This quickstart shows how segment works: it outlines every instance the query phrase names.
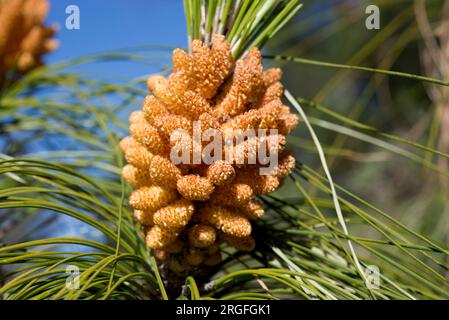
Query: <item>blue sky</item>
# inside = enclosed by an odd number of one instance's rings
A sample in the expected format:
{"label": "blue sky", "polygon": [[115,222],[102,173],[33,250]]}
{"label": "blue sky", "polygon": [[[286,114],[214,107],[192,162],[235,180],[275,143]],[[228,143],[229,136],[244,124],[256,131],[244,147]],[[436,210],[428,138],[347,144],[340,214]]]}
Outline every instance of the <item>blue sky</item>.
{"label": "blue sky", "polygon": [[[89,54],[114,50],[122,48],[144,45],[166,45],[180,47],[186,47],[186,30],[182,0],[115,0],[111,1],[101,0],[50,0],[51,8],[47,20],[49,24],[56,23],[60,26],[57,37],[60,42],[60,48],[46,58],[47,63],[51,63],[74,58]],[[151,72],[151,69],[145,70],[142,65],[130,63],[106,63],[86,66],[82,68],[88,72],[105,75],[109,74],[120,75],[124,77],[134,77]],[[66,30],[65,21],[68,16],[65,12],[68,5],[77,5],[80,10],[80,30]]]}
{"label": "blue sky", "polygon": [[[178,47],[185,47],[187,43],[185,21],[182,0],[50,0],[51,8],[47,20],[48,24],[58,23],[59,27],[57,37],[60,43],[60,47],[46,57],[46,61],[50,64],[91,54],[124,48],[145,45],[160,45]],[[143,64],[126,62],[91,63],[76,69],[98,80],[108,76],[108,81],[113,82],[130,79],[154,72],[155,69]],[[101,235],[93,228],[73,218],[61,215],[56,221],[41,228],[38,234],[34,234],[32,238],[47,237],[86,237],[96,241]],[[65,12],[68,5],[77,5],[80,10],[80,30],[67,30],[64,25],[68,16]],[[33,223],[38,223],[53,213],[44,213]],[[65,250],[83,250],[78,246],[64,246]],[[34,149],[40,149],[35,144]],[[170,51],[165,52],[170,55]]]}

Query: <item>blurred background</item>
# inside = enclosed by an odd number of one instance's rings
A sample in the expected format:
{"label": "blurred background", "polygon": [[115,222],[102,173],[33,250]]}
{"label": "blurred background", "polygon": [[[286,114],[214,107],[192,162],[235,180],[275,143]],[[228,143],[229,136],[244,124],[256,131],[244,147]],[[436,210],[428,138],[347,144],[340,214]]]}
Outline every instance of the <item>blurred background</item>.
{"label": "blurred background", "polygon": [[[49,23],[55,23],[59,25],[59,31],[57,36],[60,42],[60,48],[48,56],[47,63],[59,62],[63,60],[72,59],[95,53],[116,51],[120,49],[128,49],[148,46],[167,47],[185,47],[187,41],[183,2],[178,0],[153,0],[149,1],[141,0],[125,1],[127,0],[101,1],[78,0],[80,1],[59,0],[61,1],[51,1],[51,8],[47,19]],[[100,65],[89,65],[84,71],[106,76],[114,76],[114,79],[130,79],[152,71],[143,69],[141,65],[128,64]],[[65,26],[67,17],[66,8],[71,5],[76,5],[80,8],[81,24],[79,30],[68,30]]]}
{"label": "blurred background", "polygon": [[[418,81],[368,72],[344,70],[290,61],[266,59],[264,64],[280,66],[284,69],[283,84],[299,99],[310,119],[324,148],[333,177],[337,183],[400,220],[404,224],[447,247],[449,243],[449,229],[448,164],[446,159],[410,145],[415,143],[449,154],[449,99],[448,88]],[[435,0],[422,1],[400,0],[396,1],[376,0],[331,0],[313,1],[303,0],[304,6],[295,17],[263,50],[266,56],[290,56],[330,62],[391,70],[449,80],[449,1]],[[187,40],[183,4],[181,0],[117,0],[111,1],[53,0],[47,22],[60,25],[57,35],[60,45],[58,49],[46,57],[46,63],[51,64],[99,53],[132,53],[136,58],[111,61],[104,59],[81,65],[70,66],[70,70],[82,73],[87,78],[121,84],[135,82],[141,90],[113,111],[118,118],[126,120],[130,112],[140,108],[143,100],[144,80],[149,74],[169,69],[171,50],[176,47],[186,47]],[[14,222],[0,216],[0,238],[2,243],[13,243],[32,237],[72,235],[81,233],[94,238],[101,235],[68,217],[52,218],[44,215]],[[7,155],[21,156],[46,150],[62,150],[72,143],[56,134],[39,139],[34,136],[31,143],[28,136],[7,131],[1,135],[0,152]],[[319,171],[316,149],[303,125],[288,140],[300,163],[305,163]],[[81,30],[65,29],[66,7],[73,4],[80,8]],[[376,4],[380,10],[380,29],[368,30],[365,25],[367,5]],[[351,223],[351,232],[368,237],[374,236],[373,231],[356,219]],[[287,185],[278,192],[294,204],[297,191]],[[125,136],[127,127],[119,129]]]}

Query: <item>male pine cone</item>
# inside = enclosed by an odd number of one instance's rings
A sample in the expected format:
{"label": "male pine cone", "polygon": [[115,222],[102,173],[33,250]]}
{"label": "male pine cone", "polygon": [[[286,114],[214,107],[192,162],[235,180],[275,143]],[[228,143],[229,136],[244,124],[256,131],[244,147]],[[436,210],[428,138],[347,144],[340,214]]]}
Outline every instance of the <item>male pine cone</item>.
{"label": "male pine cone", "polygon": [[[294,167],[295,159],[289,152],[284,150],[285,136],[295,128],[299,119],[281,101],[284,86],[279,82],[282,70],[275,68],[263,71],[261,54],[257,48],[251,49],[243,59],[233,62],[230,47],[223,36],[214,35],[211,48],[196,39],[192,44],[192,56],[178,48],[173,51],[173,72],[166,78],[160,75],[151,76],[146,83],[152,94],[146,97],[142,110],[133,112],[130,117],[130,136],[123,139],[120,144],[128,163],[123,169],[122,173],[125,179],[136,188],[131,195],[129,201],[135,217],[146,229],[146,244],[154,250],[156,258],[167,263],[171,270],[177,272],[189,271],[200,266],[211,266],[220,263],[219,243],[225,242],[239,250],[250,251],[255,247],[255,241],[251,235],[251,221],[264,215],[264,207],[253,197],[275,191]],[[201,123],[201,130],[214,129],[222,131],[229,129],[277,129],[276,140],[279,159],[277,167],[268,175],[259,174],[260,163],[239,165],[221,160],[209,164],[175,164],[170,161],[170,150],[177,141],[172,134],[179,128],[191,133],[194,121]],[[253,150],[246,148],[244,152],[245,158]]]}

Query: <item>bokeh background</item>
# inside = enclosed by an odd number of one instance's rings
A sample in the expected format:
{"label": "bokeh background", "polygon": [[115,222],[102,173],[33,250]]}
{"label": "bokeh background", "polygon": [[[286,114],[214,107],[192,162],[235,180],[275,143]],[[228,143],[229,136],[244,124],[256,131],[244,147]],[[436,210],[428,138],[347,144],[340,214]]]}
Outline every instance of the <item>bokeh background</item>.
{"label": "bokeh background", "polygon": [[[98,1],[80,0],[76,1],[64,0],[51,1],[51,7],[47,21],[51,23],[57,23],[60,29],[57,36],[60,42],[60,46],[58,50],[49,55],[47,59],[48,63],[59,62],[63,60],[72,59],[95,53],[115,51],[121,49],[153,45],[163,47],[185,47],[187,42],[183,3],[178,0],[131,0]],[[103,65],[99,64],[84,67],[83,71],[90,72],[104,76],[114,76],[114,79],[122,78],[137,77],[148,71],[142,70],[142,66],[130,63],[126,64]],[[67,17],[66,8],[70,5],[76,5],[80,8],[81,25],[79,30],[69,30],[64,26]]]}
{"label": "bokeh background", "polygon": [[[71,69],[93,79],[122,83],[146,78],[149,74],[170,68],[171,48],[186,47],[187,40],[183,4],[181,0],[117,0],[111,1],[59,0],[52,2],[47,22],[59,25],[57,37],[61,46],[46,57],[46,63],[52,64],[100,53],[131,52],[149,61],[105,61],[76,65]],[[290,23],[266,46],[264,53],[270,55],[296,56],[326,61],[375,67],[425,75],[426,71],[422,65],[422,37],[417,27],[415,2],[409,0],[399,1],[328,0],[318,1],[304,1],[304,6]],[[446,184],[441,184],[441,177],[423,164],[384,150],[375,145],[318,127],[316,129],[327,153],[332,170],[337,182],[402,219],[407,224],[434,234],[440,241],[447,242],[449,219]],[[378,75],[366,72],[351,72],[281,61],[265,60],[266,65],[277,65],[284,68],[284,82],[287,88],[299,97],[312,100],[346,116],[389,133],[400,135],[425,145],[429,143],[429,133],[434,121],[435,107],[427,94],[429,86],[417,81]],[[316,149],[304,137],[308,133],[299,127],[296,135],[288,141],[295,147],[299,160],[316,166]],[[376,4],[380,8],[381,26],[380,30],[367,30],[365,26],[366,6]],[[80,8],[81,26],[80,30],[66,30],[66,7],[73,4]],[[431,0],[426,2],[430,21],[435,24],[441,21],[442,1]],[[123,119],[134,109],[140,108],[138,100],[119,111]],[[33,152],[48,149],[48,144],[35,143],[22,152]],[[78,230],[78,224],[64,223],[65,227],[57,226],[58,234],[67,228]],[[434,141],[432,147],[437,147],[438,132]]]}
{"label": "bokeh background", "polygon": [[[448,163],[433,154],[390,139],[373,130],[363,135],[348,134],[342,127],[357,128],[348,120],[359,121],[378,130],[449,154],[448,117],[444,115],[449,106],[448,102],[433,99],[432,91],[441,90],[441,95],[447,97],[447,89],[418,81],[366,72],[357,72],[278,60],[266,59],[264,64],[281,66],[284,71],[283,83],[294,95],[304,100],[303,105],[323,145],[333,177],[337,183],[388,213],[416,231],[424,234],[447,247],[449,243],[449,226]],[[426,58],[429,53],[423,38],[423,28],[417,21],[426,12],[428,23],[440,33],[434,35],[439,45],[449,29],[448,1],[428,0],[425,7],[412,0],[387,1],[383,0],[303,0],[304,7],[264,49],[263,54],[300,57],[324,61],[392,70],[449,80],[449,71],[442,75]],[[187,40],[183,4],[181,0],[116,0],[112,1],[70,0],[53,0],[47,22],[59,24],[57,36],[61,47],[46,57],[46,63],[51,64],[99,53],[131,53],[143,61],[100,61],[69,67],[88,78],[122,84],[143,81],[149,74],[169,69],[171,50],[176,47],[186,47]],[[95,238],[102,235],[82,223],[67,217],[50,218],[50,214],[37,217],[32,216],[15,224],[10,221],[0,226],[0,239],[5,243],[14,243],[31,237],[80,235]],[[315,147],[301,124],[289,141],[299,163],[305,163],[319,171],[320,167]],[[23,144],[23,149],[11,150],[4,139],[0,144],[2,153],[21,156],[45,150],[57,150],[71,143],[56,134],[44,141],[34,140],[32,144]],[[81,30],[65,29],[66,7],[73,4],[80,6]],[[367,30],[365,26],[366,6],[376,4],[380,9],[380,30]],[[118,117],[126,119],[131,111],[140,109],[143,96],[137,96],[121,108],[114,109]],[[376,237],[375,233],[355,217],[351,222],[351,233],[367,237]],[[287,184],[277,193],[292,203],[299,201],[297,191]],[[439,66],[449,62],[449,46],[441,50]],[[309,101],[321,104],[321,111],[310,105]],[[10,139],[21,140],[25,137],[10,135]],[[343,118],[332,117],[331,112],[338,112]],[[335,214],[329,202],[329,215]]]}

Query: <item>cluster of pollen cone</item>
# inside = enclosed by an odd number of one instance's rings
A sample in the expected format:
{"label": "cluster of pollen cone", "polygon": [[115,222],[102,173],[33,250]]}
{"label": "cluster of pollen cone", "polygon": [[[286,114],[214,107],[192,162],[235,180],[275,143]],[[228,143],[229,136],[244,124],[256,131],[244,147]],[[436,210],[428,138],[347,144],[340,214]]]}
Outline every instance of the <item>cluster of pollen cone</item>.
{"label": "cluster of pollen cone", "polygon": [[44,23],[49,7],[47,0],[0,0],[0,87],[5,80],[5,75],[8,70],[12,70],[18,73],[24,73],[36,67],[42,65],[41,56],[56,49],[58,45],[56,40],[52,38],[55,32],[56,27],[46,27]]}
{"label": "cluster of pollen cone", "polygon": [[[175,49],[173,53],[173,71],[168,78],[158,75],[151,76],[146,83],[152,94],[146,97],[142,110],[133,112],[130,117],[130,136],[123,139],[120,144],[128,164],[122,170],[123,177],[135,187],[129,199],[135,217],[145,228],[145,238],[147,246],[153,249],[157,259],[167,265],[174,272],[187,272],[196,268],[216,265],[221,261],[220,244],[226,243],[241,251],[251,251],[255,246],[255,239],[251,236],[252,230],[251,221],[264,216],[264,206],[254,197],[275,191],[294,167],[295,159],[288,151],[284,150],[286,135],[297,126],[298,119],[281,101],[283,86],[279,81],[281,77],[281,69],[263,69],[260,51],[254,47],[239,61],[233,62],[229,45],[222,36],[214,35],[211,47],[198,40],[192,42],[192,56],[180,49]],[[228,159],[216,160],[209,164],[174,164],[170,157],[170,151],[178,141],[175,133],[179,128],[191,133],[194,122],[200,123],[201,130],[215,129],[221,131],[232,129],[277,129],[277,133],[265,136],[264,143],[275,141],[278,154],[278,164],[266,175],[260,174],[260,162],[237,164]],[[245,147],[243,157],[248,157],[253,150]]]}

